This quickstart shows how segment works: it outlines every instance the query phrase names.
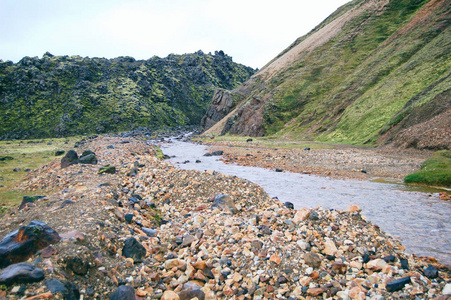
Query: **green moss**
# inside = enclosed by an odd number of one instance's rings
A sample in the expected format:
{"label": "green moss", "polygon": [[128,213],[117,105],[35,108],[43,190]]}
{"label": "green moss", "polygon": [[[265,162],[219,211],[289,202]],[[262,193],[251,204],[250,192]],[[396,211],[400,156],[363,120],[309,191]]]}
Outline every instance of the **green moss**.
{"label": "green moss", "polygon": [[438,186],[451,187],[451,151],[445,150],[441,150],[443,151],[438,151],[430,158],[425,161],[421,167],[421,170],[412,174],[407,175],[404,179],[404,183],[412,183],[429,185]]}
{"label": "green moss", "polygon": [[5,139],[37,137],[58,137],[89,133],[100,133],[126,131],[139,127],[149,127],[153,129],[198,124],[210,102],[215,88],[233,89],[246,80],[254,73],[253,69],[233,62],[230,57],[222,53],[212,55],[199,52],[192,54],[170,55],[166,58],[154,57],[148,60],[136,60],[130,57],[120,57],[115,59],[50,56],[45,56],[41,59],[26,57],[16,64],[8,62],[0,62],[0,91],[2,123],[0,130],[0,138]]}

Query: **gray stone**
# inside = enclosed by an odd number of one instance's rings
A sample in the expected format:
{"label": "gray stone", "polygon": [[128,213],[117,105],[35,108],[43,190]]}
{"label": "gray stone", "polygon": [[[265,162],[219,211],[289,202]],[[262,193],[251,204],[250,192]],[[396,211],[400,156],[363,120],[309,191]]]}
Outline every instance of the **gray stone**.
{"label": "gray stone", "polygon": [[134,288],[128,285],[122,285],[117,288],[115,292],[112,293],[109,297],[110,300],[136,300],[136,294]]}
{"label": "gray stone", "polygon": [[66,154],[61,160],[61,168],[65,168],[70,166],[71,165],[78,164],[78,156],[75,150],[69,150]]}
{"label": "gray stone", "polygon": [[31,264],[27,263],[19,263],[17,264],[13,264],[7,267],[1,271],[0,276],[0,284],[11,285],[11,284],[24,283],[36,282],[40,281],[44,279],[44,273],[42,269],[37,268]]}
{"label": "gray stone", "polygon": [[146,250],[135,238],[131,237],[125,241],[124,246],[122,252],[123,255],[128,258],[132,258],[135,262],[139,263],[142,262],[145,257],[146,253]]}

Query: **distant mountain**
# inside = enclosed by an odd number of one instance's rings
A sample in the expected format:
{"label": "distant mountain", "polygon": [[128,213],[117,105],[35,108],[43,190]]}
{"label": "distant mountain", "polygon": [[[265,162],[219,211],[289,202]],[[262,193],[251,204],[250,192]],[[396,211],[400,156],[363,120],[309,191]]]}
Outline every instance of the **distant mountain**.
{"label": "distant mountain", "polygon": [[193,54],[171,55],[165,58],[154,57],[147,60],[136,60],[131,57],[119,57],[114,59],[96,58],[84,58],[77,56],[54,56],[47,52],[42,58],[25,57],[17,63],[0,61],[0,112],[1,118],[0,139],[65,136],[86,133],[100,133],[129,130],[141,126],[156,128],[199,123],[211,101],[215,88],[233,89],[246,80],[255,72],[252,68],[233,62],[231,57],[220,51],[212,55],[199,51]]}
{"label": "distant mountain", "polygon": [[211,127],[207,133],[220,134],[228,133],[254,136],[271,135],[331,142],[375,145],[392,144],[396,146],[432,149],[450,149],[451,142],[451,0],[354,0],[341,7],[308,34],[298,39],[241,86],[231,91],[217,90],[214,101],[201,122],[207,128]]}

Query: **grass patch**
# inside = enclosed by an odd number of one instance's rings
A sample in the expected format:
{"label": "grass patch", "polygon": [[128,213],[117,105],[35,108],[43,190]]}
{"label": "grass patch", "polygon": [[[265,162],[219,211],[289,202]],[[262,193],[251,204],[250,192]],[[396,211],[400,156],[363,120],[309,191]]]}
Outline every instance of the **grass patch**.
{"label": "grass patch", "polygon": [[164,153],[162,152],[161,148],[160,148],[156,146],[155,147],[154,149],[156,157],[159,159],[164,159],[165,157]]}
{"label": "grass patch", "polygon": [[421,171],[407,175],[404,179],[404,183],[412,183],[447,187],[451,187],[451,151],[447,150],[441,150],[443,151],[438,151],[430,158],[425,161],[421,167]]}
{"label": "grass patch", "polygon": [[[0,141],[0,158],[8,157],[8,159],[0,160],[0,207],[10,207],[19,205],[24,195],[30,195],[30,192],[15,189],[15,187],[23,181],[28,169],[32,170],[36,169],[53,160],[60,157],[55,156],[55,150],[67,150],[72,148],[75,140],[80,139],[77,137],[69,138],[30,140]],[[32,191],[33,195],[39,195],[48,193],[50,191]],[[2,211],[6,210],[3,208]]]}

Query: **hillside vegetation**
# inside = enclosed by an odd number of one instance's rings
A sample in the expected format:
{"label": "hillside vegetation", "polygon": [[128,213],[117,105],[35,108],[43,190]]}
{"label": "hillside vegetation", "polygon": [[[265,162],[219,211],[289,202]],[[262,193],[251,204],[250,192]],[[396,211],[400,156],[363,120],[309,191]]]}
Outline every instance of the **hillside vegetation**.
{"label": "hillside vegetation", "polygon": [[449,149],[451,132],[451,2],[444,0],[354,0],[339,9],[307,35],[297,40],[244,84],[235,90],[244,100],[224,119],[211,128],[209,132],[215,134],[236,134],[256,136],[271,135],[340,143],[377,145],[392,143],[399,146],[432,149]]}
{"label": "hillside vegetation", "polygon": [[254,73],[253,69],[233,62],[232,58],[219,51],[212,55],[199,51],[193,54],[171,55],[165,58],[154,57],[147,60],[136,60],[131,57],[119,57],[114,59],[96,58],[84,58],[77,56],[54,56],[47,52],[42,58],[25,57],[16,64],[9,61],[0,62],[0,114],[2,118],[0,129],[0,139],[50,137],[57,137],[88,133],[100,133],[129,130],[141,126],[155,128],[191,124],[198,124],[210,102],[215,88],[233,89],[246,80]]}

